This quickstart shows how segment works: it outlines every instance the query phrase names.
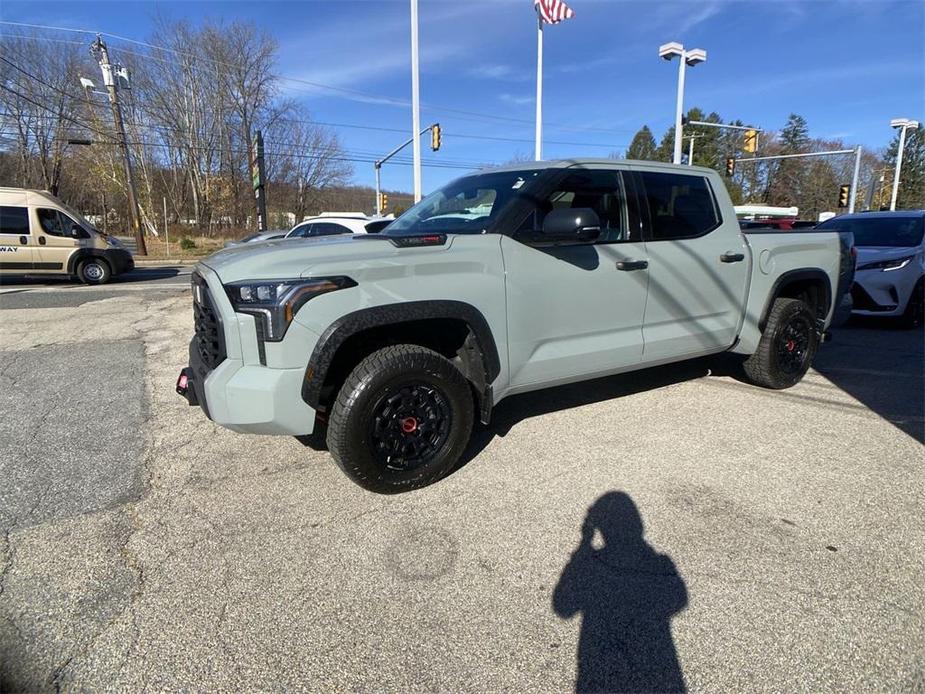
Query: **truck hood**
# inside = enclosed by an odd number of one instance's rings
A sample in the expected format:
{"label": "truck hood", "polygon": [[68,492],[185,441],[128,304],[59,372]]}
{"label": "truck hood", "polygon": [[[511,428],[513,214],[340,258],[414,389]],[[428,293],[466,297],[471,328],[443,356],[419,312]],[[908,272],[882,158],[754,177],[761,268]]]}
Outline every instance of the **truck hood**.
{"label": "truck hood", "polygon": [[879,247],[867,246],[865,247],[857,246],[857,267],[873,262],[886,261],[910,256],[916,254],[918,247]]}
{"label": "truck hood", "polygon": [[247,244],[223,249],[204,259],[200,263],[215,271],[223,283],[259,279],[280,279],[360,272],[374,265],[392,265],[409,260],[408,255],[428,254],[445,252],[452,244],[452,235],[444,245],[413,248],[398,248],[387,237],[376,235],[345,235],[323,237],[283,239]]}

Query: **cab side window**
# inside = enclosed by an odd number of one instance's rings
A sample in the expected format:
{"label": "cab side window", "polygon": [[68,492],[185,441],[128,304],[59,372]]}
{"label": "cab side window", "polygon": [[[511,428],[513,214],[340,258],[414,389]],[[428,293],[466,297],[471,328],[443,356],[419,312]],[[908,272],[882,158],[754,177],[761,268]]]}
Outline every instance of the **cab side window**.
{"label": "cab side window", "polygon": [[76,223],[68,217],[57,210],[42,208],[36,210],[42,230],[47,234],[60,237],[66,237],[70,236],[70,230]]}
{"label": "cab side window", "polygon": [[546,214],[554,209],[587,208],[594,210],[600,220],[601,234],[597,243],[605,243],[634,240],[629,232],[629,228],[625,195],[620,174],[616,171],[598,170],[586,170],[572,172],[556,186],[556,190],[544,200],[539,202],[534,212],[524,223],[521,228],[541,228]]}
{"label": "cab side window", "polygon": [[0,207],[0,234],[6,234],[22,236],[30,234],[28,211],[28,207],[6,206]]}
{"label": "cab side window", "polygon": [[652,241],[691,238],[701,236],[718,227],[721,222],[712,192],[706,178],[701,176],[663,173],[659,172],[643,172],[639,174],[645,192],[643,206],[648,213]]}

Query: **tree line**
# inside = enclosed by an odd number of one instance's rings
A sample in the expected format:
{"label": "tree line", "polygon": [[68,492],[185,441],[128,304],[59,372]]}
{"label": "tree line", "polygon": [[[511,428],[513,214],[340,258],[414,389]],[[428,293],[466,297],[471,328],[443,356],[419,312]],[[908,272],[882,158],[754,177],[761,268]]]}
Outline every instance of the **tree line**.
{"label": "tree line", "polygon": [[[733,176],[726,178],[727,186],[735,204],[752,203],[780,206],[798,206],[802,218],[816,219],[821,212],[837,210],[839,186],[852,182],[854,154],[823,157],[737,164]],[[691,135],[694,139],[693,164],[712,168],[725,175],[728,158],[746,158],[751,156],[743,150],[743,131],[688,124],[683,129],[683,151],[686,157]],[[889,207],[899,137],[897,133],[885,151],[862,151],[856,206],[857,210]],[[800,154],[854,148],[837,138],[811,138],[807,121],[797,114],[791,114],[781,130],[760,132],[758,155]],[[907,132],[897,207],[905,209],[925,208],[925,138],[921,129]],[[649,127],[644,125],[635,135],[625,153],[625,158],[670,162],[674,148],[675,128],[670,126],[658,143]],[[741,120],[725,121],[715,112],[705,114],[700,108],[691,108],[686,115],[687,120],[739,126],[746,126]]]}
{"label": "tree line", "polygon": [[[119,90],[143,224],[152,233],[162,226],[164,199],[170,224],[185,223],[206,233],[253,226],[255,217],[251,147],[256,130],[264,136],[270,224],[285,227],[289,220],[321,211],[332,197],[342,204],[359,205],[358,196],[350,194],[351,160],[335,132],[314,122],[303,106],[281,94],[276,41],[249,22],[223,24],[207,21],[196,27],[184,22],[160,21],[144,46],[110,48],[111,57],[128,69],[130,89]],[[97,213],[126,231],[129,217],[119,135],[114,125],[99,66],[88,51],[89,41],[51,39],[33,34],[0,37],[0,185],[47,189],[87,213]],[[92,80],[95,88],[82,86],[81,78]]]}

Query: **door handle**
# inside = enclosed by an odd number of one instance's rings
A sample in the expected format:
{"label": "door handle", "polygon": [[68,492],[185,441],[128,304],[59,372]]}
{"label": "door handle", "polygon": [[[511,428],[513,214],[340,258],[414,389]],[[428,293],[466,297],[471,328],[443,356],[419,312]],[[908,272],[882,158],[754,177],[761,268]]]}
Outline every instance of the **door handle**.
{"label": "door handle", "polygon": [[20,236],[19,239],[21,245],[27,245],[28,241],[26,236]]}
{"label": "door handle", "polygon": [[720,258],[721,262],[726,263],[731,263],[743,261],[745,257],[743,253],[730,253],[728,252],[721,255]]}
{"label": "door handle", "polygon": [[44,236],[40,236],[38,240],[40,245],[46,245],[46,239]]}
{"label": "door handle", "polygon": [[627,261],[620,261],[616,262],[616,268],[621,271],[631,271],[645,269],[648,267],[648,260],[629,260]]}

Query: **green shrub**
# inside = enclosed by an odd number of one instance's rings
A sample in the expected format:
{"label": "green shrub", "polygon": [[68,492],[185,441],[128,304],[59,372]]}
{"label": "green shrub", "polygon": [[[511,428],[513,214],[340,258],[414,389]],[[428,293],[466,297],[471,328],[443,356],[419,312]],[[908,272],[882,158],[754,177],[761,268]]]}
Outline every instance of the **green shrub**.
{"label": "green shrub", "polygon": [[196,244],[192,238],[186,237],[182,237],[180,240],[179,245],[182,250],[190,250],[196,248]]}

